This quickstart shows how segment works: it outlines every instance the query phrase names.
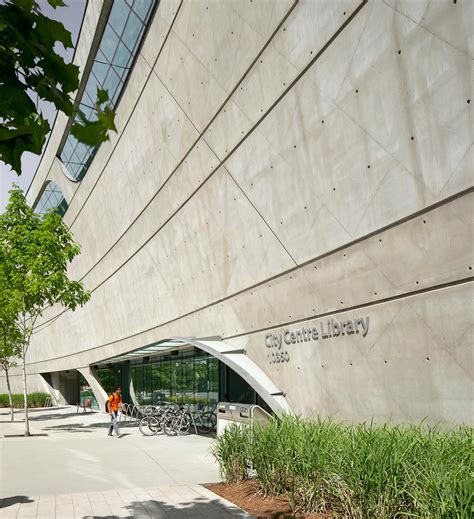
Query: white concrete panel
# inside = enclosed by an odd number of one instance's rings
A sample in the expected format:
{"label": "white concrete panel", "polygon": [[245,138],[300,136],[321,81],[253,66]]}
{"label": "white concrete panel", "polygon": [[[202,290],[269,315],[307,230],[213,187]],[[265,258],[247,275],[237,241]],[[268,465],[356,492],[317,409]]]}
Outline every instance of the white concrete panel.
{"label": "white concrete panel", "polygon": [[337,102],[338,106],[354,119],[356,123],[409,170],[424,182],[426,191],[438,194],[451,174],[457,166],[471,144],[469,99],[471,90],[470,80],[472,63],[469,57],[439,39],[404,16],[382,3],[376,1],[358,46]]}
{"label": "white concrete panel", "polygon": [[[321,10],[322,3],[318,0],[299,2],[233,95],[206,133],[206,138],[218,155],[222,158],[232,149],[250,128],[248,121],[256,123],[302,71],[343,24],[347,18],[357,6],[358,2],[347,0],[325,3],[325,9]],[[337,71],[333,66],[330,72],[331,77],[343,74],[348,60],[338,59]],[[351,34],[361,32],[360,12],[356,18],[355,30],[351,29]],[[365,19],[364,9],[362,9],[361,21]]]}
{"label": "white concrete panel", "polygon": [[393,158],[371,139],[315,87],[312,77],[303,79],[284,99],[227,161],[227,167],[298,263],[306,261],[354,238],[356,229],[387,171],[394,167],[400,170]]}
{"label": "white concrete panel", "polygon": [[153,65],[162,47],[172,23],[176,16],[182,0],[168,0],[166,1],[161,1],[157,9],[140,52],[151,67]]}
{"label": "white concrete panel", "polygon": [[278,6],[271,10],[265,10],[255,2],[255,6],[245,3],[245,9],[256,14],[254,21],[263,20],[257,31],[240,16],[241,8],[235,8],[235,2],[224,1],[196,2],[185,2],[156,67],[157,72],[198,129],[202,131],[212,118],[263,47],[292,3],[290,0],[278,1]]}
{"label": "white concrete panel", "polygon": [[385,3],[406,16],[416,23],[419,24],[421,21],[431,0],[383,0]]}
{"label": "white concrete panel", "polygon": [[466,53],[472,58],[474,58],[474,38],[473,25],[474,15],[473,2],[469,0],[458,0],[455,2],[452,0],[438,0],[430,2],[421,22],[421,25],[440,39],[452,46]]}

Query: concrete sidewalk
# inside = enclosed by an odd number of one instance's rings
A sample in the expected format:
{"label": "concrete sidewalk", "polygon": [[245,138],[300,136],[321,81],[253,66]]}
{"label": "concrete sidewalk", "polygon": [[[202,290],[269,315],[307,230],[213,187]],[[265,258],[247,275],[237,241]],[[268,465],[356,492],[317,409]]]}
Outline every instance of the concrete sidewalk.
{"label": "concrete sidewalk", "polygon": [[[91,517],[245,517],[242,511],[204,488],[201,484],[220,480],[217,466],[209,451],[212,440],[206,437],[197,436],[169,437],[165,436],[143,437],[136,426],[128,422],[122,423],[122,438],[107,437],[108,415],[97,412],[92,414],[76,413],[76,408],[68,407],[63,409],[35,410],[31,413],[31,433],[41,435],[28,438],[9,436],[23,433],[23,423],[8,423],[8,412],[0,410],[0,517],[46,517],[50,518]],[[23,416],[18,414],[16,420]]]}

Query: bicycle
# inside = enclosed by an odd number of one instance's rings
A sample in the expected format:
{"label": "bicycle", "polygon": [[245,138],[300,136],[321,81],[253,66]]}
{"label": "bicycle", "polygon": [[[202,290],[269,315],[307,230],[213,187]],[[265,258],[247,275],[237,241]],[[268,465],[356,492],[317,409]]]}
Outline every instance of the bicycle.
{"label": "bicycle", "polygon": [[187,434],[192,424],[197,435],[198,429],[202,434],[207,434],[215,429],[217,422],[217,416],[211,411],[202,412],[202,408],[198,409],[198,412],[187,410],[181,404],[179,411],[175,416],[171,416],[163,422],[163,429],[166,435],[172,436]]}
{"label": "bicycle", "polygon": [[157,407],[153,407],[153,409],[147,409],[148,413],[143,416],[142,417],[139,422],[139,429],[142,434],[146,436],[153,436],[160,432],[163,428],[163,424],[168,418],[176,415],[177,411],[176,406],[167,404],[162,405]]}

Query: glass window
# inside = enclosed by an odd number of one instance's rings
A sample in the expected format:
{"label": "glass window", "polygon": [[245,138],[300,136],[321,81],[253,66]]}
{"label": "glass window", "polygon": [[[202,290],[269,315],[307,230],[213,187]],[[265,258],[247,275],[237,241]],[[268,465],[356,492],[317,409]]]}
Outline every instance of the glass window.
{"label": "glass window", "polygon": [[47,181],[37,203],[34,208],[35,212],[43,215],[50,211],[57,211],[62,217],[68,208],[68,204],[59,187],[54,181]]}
{"label": "glass window", "polygon": [[[116,106],[126,80],[131,69],[132,63],[141,42],[153,9],[158,0],[118,0],[113,3],[106,26],[100,42],[91,73],[87,81],[83,98],[80,103],[81,108],[89,120],[95,120],[94,108],[97,94],[97,88],[108,90],[110,106],[113,110]],[[72,178],[78,181],[83,178],[98,148],[86,147],[80,149],[76,147],[74,138],[70,132],[59,155]],[[71,149],[76,149],[75,155],[71,155]]]}
{"label": "glass window", "polygon": [[83,405],[86,400],[92,400],[92,408],[97,409],[99,408],[97,401],[91,388],[85,378],[80,373],[80,404]]}

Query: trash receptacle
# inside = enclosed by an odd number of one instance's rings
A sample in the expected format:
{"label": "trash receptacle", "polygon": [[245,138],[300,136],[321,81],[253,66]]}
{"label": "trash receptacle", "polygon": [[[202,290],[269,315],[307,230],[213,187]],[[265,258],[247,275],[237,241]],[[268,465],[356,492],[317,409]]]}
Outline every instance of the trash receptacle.
{"label": "trash receptacle", "polygon": [[242,404],[238,403],[220,402],[217,407],[217,435],[222,434],[226,427],[232,424],[239,426],[256,422],[263,424],[267,423],[271,419],[271,415],[259,406],[254,404]]}

